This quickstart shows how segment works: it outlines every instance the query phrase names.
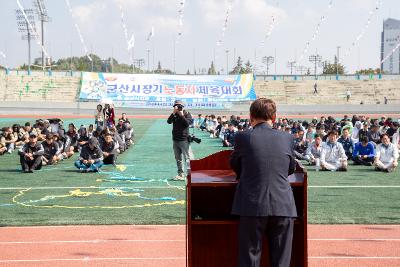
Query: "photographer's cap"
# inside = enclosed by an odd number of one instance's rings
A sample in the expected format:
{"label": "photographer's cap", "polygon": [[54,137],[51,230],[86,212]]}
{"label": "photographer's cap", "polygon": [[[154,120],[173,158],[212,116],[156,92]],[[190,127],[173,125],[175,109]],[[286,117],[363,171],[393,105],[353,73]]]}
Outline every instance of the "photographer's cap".
{"label": "photographer's cap", "polygon": [[36,138],[37,136],[37,134],[33,132],[32,131],[29,135],[30,138]]}
{"label": "photographer's cap", "polygon": [[173,107],[174,105],[174,107],[180,105],[184,107],[184,103],[180,100],[175,100]]}

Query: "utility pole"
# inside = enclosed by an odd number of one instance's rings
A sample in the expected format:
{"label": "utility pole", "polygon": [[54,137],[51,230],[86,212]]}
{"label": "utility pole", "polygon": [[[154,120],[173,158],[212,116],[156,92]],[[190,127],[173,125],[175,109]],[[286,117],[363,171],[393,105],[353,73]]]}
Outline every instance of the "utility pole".
{"label": "utility pole", "polygon": [[293,75],[293,69],[295,69],[296,63],[296,61],[290,61],[287,63],[287,67],[291,68],[290,69],[290,74]]}
{"label": "utility pole", "polygon": [[317,76],[317,67],[320,63],[322,59],[322,57],[316,53],[315,55],[310,55],[309,57],[309,61],[313,63],[314,65],[314,75],[316,79]]}
{"label": "utility pole", "polygon": [[264,63],[266,66],[266,75],[269,75],[269,66],[274,63],[274,57],[270,56],[266,56],[262,58],[263,65]]}

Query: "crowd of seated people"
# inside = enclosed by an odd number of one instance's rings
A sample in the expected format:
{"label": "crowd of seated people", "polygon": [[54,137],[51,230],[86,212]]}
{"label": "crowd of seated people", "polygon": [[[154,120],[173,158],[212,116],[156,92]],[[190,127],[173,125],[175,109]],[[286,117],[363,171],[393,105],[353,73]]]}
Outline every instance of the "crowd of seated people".
{"label": "crowd of seated people", "polygon": [[23,172],[30,173],[36,170],[40,170],[43,166],[56,164],[61,161],[70,158],[78,153],[78,159],[74,164],[81,172],[98,171],[104,163],[116,166],[117,156],[129,148],[134,142],[133,127],[124,112],[116,125],[105,121],[100,122],[97,117],[95,122],[96,128],[92,123],[88,127],[81,125],[78,130],[74,123],[70,123],[67,129],[64,129],[62,119],[37,120],[32,126],[30,122],[26,122],[23,127],[15,123],[12,127],[5,127],[1,129],[0,136],[0,156],[7,153],[11,154],[16,149],[20,157],[20,162]]}
{"label": "crowd of seated people", "polygon": [[[289,133],[293,135],[294,143],[294,154],[296,159],[304,161],[311,165],[316,165],[316,170],[335,171],[346,171],[350,160],[355,165],[374,166],[377,171],[391,172],[397,167],[400,147],[399,126],[399,122],[390,118],[382,117],[379,119],[374,119],[364,116],[356,116],[350,117],[345,114],[344,118],[337,120],[331,116],[328,117],[314,118],[311,121],[303,120],[298,121],[284,118],[277,120],[274,125],[275,129]],[[210,137],[214,138],[216,133],[221,139],[223,146],[229,147],[234,146],[234,137],[237,131],[250,128],[248,120],[243,120],[233,115],[228,121],[225,116],[215,118],[215,115],[205,116],[199,115],[198,119],[194,123],[196,128],[210,133]]]}
{"label": "crowd of seated people", "polygon": [[197,119],[194,120],[194,127],[202,131],[206,131],[210,134],[210,138],[220,138],[221,142],[224,147],[234,147],[234,136],[238,131],[242,131],[248,129],[250,125],[248,119],[242,119],[238,116],[232,115],[228,120],[226,116],[220,116],[216,117],[215,115],[207,115],[203,117],[203,115],[199,114]]}

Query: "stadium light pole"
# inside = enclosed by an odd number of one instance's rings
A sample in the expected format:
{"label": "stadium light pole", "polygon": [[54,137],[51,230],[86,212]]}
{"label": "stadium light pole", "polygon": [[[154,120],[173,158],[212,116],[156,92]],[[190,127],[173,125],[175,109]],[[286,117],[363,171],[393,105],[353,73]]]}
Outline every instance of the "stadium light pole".
{"label": "stadium light pole", "polygon": [[228,65],[229,61],[229,50],[228,49],[224,52],[226,52],[226,74],[228,75],[229,74],[228,71],[228,67],[229,63]]}
{"label": "stadium light pole", "polygon": [[310,55],[309,57],[309,61],[313,63],[314,65],[314,76],[317,77],[317,65],[321,62],[322,58],[320,55],[316,54],[314,55]]}
{"label": "stadium light pole", "polygon": [[290,69],[290,74],[293,75],[293,68],[294,70],[297,62],[295,61],[290,61],[287,63],[287,67],[291,68]]}
{"label": "stadium light pole", "polygon": [[[41,22],[41,43],[42,47],[44,47],[44,23],[50,21],[50,19],[48,15],[47,10],[44,3],[44,0],[33,0],[33,3],[36,9],[36,13],[38,14],[39,19]],[[44,71],[45,67],[45,63],[44,54],[43,48],[41,54],[42,56],[42,68]]]}
{"label": "stadium light pole", "polygon": [[[22,11],[18,9],[17,11],[16,9],[16,19],[19,32],[23,33],[22,38],[22,40],[27,40],[28,42],[28,72],[32,71],[31,70],[31,39],[34,39],[38,37],[35,35],[36,31],[36,27],[34,19],[34,13],[33,9],[24,9],[24,13],[26,14],[26,18],[24,15]],[[30,23],[33,29],[30,28],[29,23]]]}

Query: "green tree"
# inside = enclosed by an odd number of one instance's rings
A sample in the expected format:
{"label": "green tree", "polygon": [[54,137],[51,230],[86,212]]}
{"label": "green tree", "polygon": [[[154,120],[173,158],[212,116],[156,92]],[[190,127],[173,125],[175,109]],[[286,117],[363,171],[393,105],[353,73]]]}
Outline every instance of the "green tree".
{"label": "green tree", "polygon": [[323,62],[323,74],[330,75],[338,74],[343,75],[344,73],[344,66],[337,61],[337,57],[335,55],[334,59],[334,63],[332,65],[331,63],[327,61]]}
{"label": "green tree", "polygon": [[252,66],[249,60],[248,60],[245,65],[245,68],[243,73],[239,73],[241,74],[245,74],[252,73],[253,71]]}
{"label": "green tree", "polygon": [[214,63],[215,62],[211,61],[211,65],[209,69],[208,70],[208,75],[216,75],[216,71],[215,68]]}
{"label": "green tree", "polygon": [[[363,75],[377,74],[381,73],[381,72],[380,68],[375,68],[377,69],[368,68],[370,69],[363,69],[356,71],[356,74]],[[383,72],[382,73],[383,75]]]}
{"label": "green tree", "polygon": [[228,73],[231,74],[237,74],[244,73],[245,71],[245,69],[243,67],[243,62],[240,56],[239,55],[237,62],[236,66],[235,66],[231,72]]}

